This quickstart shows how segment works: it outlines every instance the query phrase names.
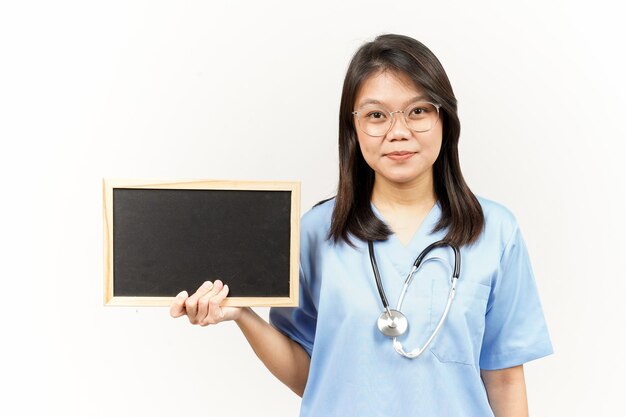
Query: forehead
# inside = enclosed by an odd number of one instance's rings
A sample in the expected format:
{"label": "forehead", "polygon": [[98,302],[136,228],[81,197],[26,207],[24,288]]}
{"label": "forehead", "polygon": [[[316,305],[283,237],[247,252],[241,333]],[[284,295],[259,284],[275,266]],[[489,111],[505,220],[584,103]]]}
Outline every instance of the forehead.
{"label": "forehead", "polygon": [[417,97],[421,97],[425,98],[426,95],[423,89],[415,84],[406,74],[390,71],[378,71],[365,79],[360,85],[355,98],[355,106],[358,107],[367,102],[377,102],[384,105],[403,105]]}

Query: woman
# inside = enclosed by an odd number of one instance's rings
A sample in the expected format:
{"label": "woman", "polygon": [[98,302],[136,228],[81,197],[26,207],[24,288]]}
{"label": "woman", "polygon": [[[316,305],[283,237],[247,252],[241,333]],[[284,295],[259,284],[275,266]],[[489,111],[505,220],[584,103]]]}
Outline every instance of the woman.
{"label": "woman", "polygon": [[[431,51],[415,39],[398,35],[383,35],[362,46],[353,57],[345,79],[340,110],[339,147],[340,173],[337,197],[320,203],[303,216],[301,224],[300,307],[270,309],[270,325],[248,308],[219,308],[229,289],[221,281],[205,282],[192,297],[182,292],[171,305],[172,317],[187,315],[192,323],[204,326],[234,319],[267,369],[303,398],[301,416],[528,416],[523,363],[553,353],[524,240],[514,217],[506,208],[490,200],[475,197],[461,175],[457,148],[460,130],[456,101],[445,71]],[[393,344],[376,326],[397,330],[398,323],[383,312],[383,290],[391,301],[397,300],[417,255],[432,242],[444,240],[460,248],[462,262],[453,300],[448,303],[455,260],[454,250],[445,245],[431,250],[414,276],[401,308],[411,325]],[[425,349],[412,349],[423,346],[438,327],[438,332]],[[380,293],[374,277],[377,268],[380,278]],[[449,312],[440,328],[440,318]]]}

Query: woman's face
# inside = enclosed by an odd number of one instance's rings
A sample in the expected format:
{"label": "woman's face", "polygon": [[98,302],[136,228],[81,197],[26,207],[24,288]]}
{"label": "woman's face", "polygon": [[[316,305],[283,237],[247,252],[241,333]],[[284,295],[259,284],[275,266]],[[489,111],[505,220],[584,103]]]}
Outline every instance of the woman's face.
{"label": "woman's face", "polygon": [[[383,136],[370,136],[361,129],[355,116],[355,125],[360,148],[366,162],[375,171],[376,181],[385,180],[392,183],[408,185],[424,181],[432,181],[432,167],[439,154],[442,142],[442,122],[439,118],[434,127],[428,131],[419,133],[409,129],[402,118],[402,113],[393,113],[392,128]],[[410,78],[403,74],[387,71],[374,73],[362,83],[356,97],[354,109],[358,112],[363,112],[373,106],[385,109],[390,112],[404,110],[412,103],[422,100],[428,100],[421,89],[416,88]],[[361,119],[366,115],[360,114]],[[378,114],[370,117],[379,117]]]}

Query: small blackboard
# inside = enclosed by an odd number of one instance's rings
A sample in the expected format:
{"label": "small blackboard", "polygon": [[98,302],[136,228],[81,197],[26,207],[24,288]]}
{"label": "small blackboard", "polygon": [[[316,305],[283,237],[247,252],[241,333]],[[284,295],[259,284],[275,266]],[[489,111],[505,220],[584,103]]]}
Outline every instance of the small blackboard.
{"label": "small blackboard", "polygon": [[154,181],[104,178],[103,183],[105,305],[136,306],[167,306],[180,291],[186,290],[191,296],[204,281],[219,279],[229,286],[229,295],[222,305],[235,306],[298,306],[299,218],[300,184],[296,182],[221,181],[201,180]]}

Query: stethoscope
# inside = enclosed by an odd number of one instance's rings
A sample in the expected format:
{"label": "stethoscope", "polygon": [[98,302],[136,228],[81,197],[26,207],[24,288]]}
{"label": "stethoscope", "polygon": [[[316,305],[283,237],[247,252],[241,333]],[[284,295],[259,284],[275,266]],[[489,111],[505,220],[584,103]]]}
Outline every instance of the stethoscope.
{"label": "stethoscope", "polygon": [[[445,321],[455,295],[456,287],[460,272],[460,252],[456,245],[444,240],[440,240],[431,244],[424,249],[416,259],[411,270],[406,279],[395,310],[390,308],[382,284],[376,260],[372,241],[368,241],[369,255],[381,300],[385,309],[376,322],[381,333],[388,337],[393,338],[393,347],[398,354],[408,358],[413,359],[417,357],[426,350],[437,334]],[[425,256],[433,249],[444,246],[450,246],[454,251],[454,270],[452,275],[450,289],[446,306],[438,323],[434,331],[425,343],[423,347],[414,349],[406,353],[397,338],[405,333],[408,327],[408,321],[405,315],[400,311],[405,296],[414,274],[423,263],[434,260],[443,260],[442,258],[432,257],[424,261]]]}

